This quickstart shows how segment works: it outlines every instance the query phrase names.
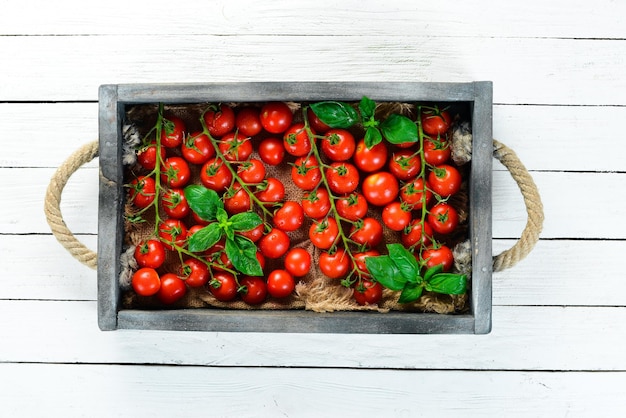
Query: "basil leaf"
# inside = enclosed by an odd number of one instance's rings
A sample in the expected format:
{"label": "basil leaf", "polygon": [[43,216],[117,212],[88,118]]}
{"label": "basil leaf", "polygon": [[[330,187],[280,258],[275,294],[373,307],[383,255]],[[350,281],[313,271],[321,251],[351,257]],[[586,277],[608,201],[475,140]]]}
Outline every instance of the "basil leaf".
{"label": "basil leaf", "polygon": [[257,247],[252,241],[245,237],[238,235],[236,235],[232,238],[226,238],[225,249],[226,254],[232,263],[235,269],[246,275],[253,276],[262,276],[263,272],[260,263],[256,257]]}
{"label": "basil leaf", "polygon": [[402,244],[397,243],[395,244],[388,244],[387,247],[390,259],[394,262],[400,272],[406,281],[416,283],[421,282],[421,277],[419,276],[420,268],[416,259],[412,253],[405,248]]}
{"label": "basil leaf", "polygon": [[424,275],[424,280],[429,283],[431,279],[436,275],[443,272],[443,264],[439,264],[430,268],[426,271]]}
{"label": "basil leaf", "polygon": [[372,100],[365,96],[363,96],[359,104],[359,108],[361,115],[363,121],[368,120],[374,117],[375,109],[377,104]]}
{"label": "basil leaf", "polygon": [[189,185],[184,190],[184,194],[191,209],[202,219],[208,221],[216,220],[216,213],[218,208],[223,208],[223,203],[219,196],[215,191],[200,185]]}
{"label": "basil leaf", "polygon": [[375,127],[368,127],[365,134],[364,138],[364,142],[367,148],[370,149],[381,142],[382,141],[382,137],[381,133],[379,129]]}
{"label": "basil leaf", "polygon": [[450,273],[438,273],[428,282],[427,289],[434,292],[453,295],[466,293],[467,287],[467,277],[466,275]]}
{"label": "basil leaf", "polygon": [[206,250],[210,248],[217,243],[220,239],[222,235],[222,231],[217,223],[212,223],[195,232],[189,239],[188,246],[189,251],[194,252],[201,252]]}
{"label": "basil leaf", "polygon": [[413,283],[407,283],[401,293],[399,298],[398,303],[409,303],[415,301],[421,297],[423,291],[423,287],[419,284]]}
{"label": "basil leaf", "polygon": [[232,223],[231,228],[235,231],[248,231],[253,229],[260,225],[263,222],[259,215],[253,212],[244,212],[233,215],[230,219]]}
{"label": "basil leaf", "polygon": [[383,286],[394,291],[402,290],[405,286],[406,280],[389,256],[375,256],[371,257],[366,257],[365,260],[366,266],[373,279],[378,282]]}
{"label": "basil leaf", "polygon": [[416,124],[410,119],[404,116],[397,114],[392,114],[381,123],[380,127],[382,134],[387,140],[389,142],[393,144],[397,144],[411,142],[418,142],[418,133]]}
{"label": "basil leaf", "polygon": [[216,211],[216,216],[215,214],[217,221],[221,224],[225,224],[228,220],[228,214],[223,207],[219,207]]}
{"label": "basil leaf", "polygon": [[335,101],[326,101],[322,102],[314,103],[310,106],[315,115],[324,123],[332,128],[339,128],[346,129],[358,122],[358,114],[355,109],[351,107],[348,103]]}

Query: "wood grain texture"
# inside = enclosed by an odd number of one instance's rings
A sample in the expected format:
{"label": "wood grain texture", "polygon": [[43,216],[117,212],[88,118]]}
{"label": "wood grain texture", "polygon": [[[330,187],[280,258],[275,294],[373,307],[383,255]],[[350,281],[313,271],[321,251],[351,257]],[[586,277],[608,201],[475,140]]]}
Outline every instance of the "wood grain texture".
{"label": "wood grain texture", "polygon": [[[149,36],[71,36],[0,37],[0,54],[12,57],[13,65],[3,68],[3,77],[10,81],[0,91],[0,101],[59,100],[96,100],[98,86],[102,84],[249,81],[438,81],[462,82],[486,80],[494,82],[494,103],[521,104],[622,105],[626,102],[626,81],[619,76],[626,68],[626,41],[615,41],[524,38],[413,37],[348,36],[215,36],[211,35]],[[49,77],[41,77],[40,67],[45,67]]]}
{"label": "wood grain texture", "polygon": [[[435,416],[440,417],[474,417],[499,416],[505,410],[507,417],[617,417],[626,405],[626,373],[587,373],[573,372],[560,375],[548,372],[502,372],[378,370],[372,379],[372,371],[287,368],[242,368],[137,366],[0,364],[0,374],[14,378],[0,381],[0,413],[6,416],[45,417],[49,416],[132,417],[143,416],[147,410],[155,417],[176,416],[184,404],[186,417],[278,417],[317,417],[320,411],[328,411],[328,415],[345,417],[370,416],[401,417]],[[471,382],[471,384],[456,384],[450,392],[450,382]],[[32,392],[40,394],[36,403],[32,401]]]}

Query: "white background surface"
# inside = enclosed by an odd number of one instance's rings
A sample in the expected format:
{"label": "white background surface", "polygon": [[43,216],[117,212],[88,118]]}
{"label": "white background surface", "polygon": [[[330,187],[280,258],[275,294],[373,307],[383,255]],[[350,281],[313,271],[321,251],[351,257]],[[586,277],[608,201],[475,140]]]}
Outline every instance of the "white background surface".
{"label": "white background surface", "polygon": [[[623,192],[626,188],[624,125],[626,117],[626,4],[618,1],[416,1],[156,1],[146,2],[0,1],[0,326],[0,416],[117,416],[402,416],[621,417],[626,406],[626,280],[623,259],[626,251]],[[79,145],[97,139],[97,88],[105,83],[247,81],[468,81],[491,80],[494,84],[494,136],[515,150],[531,172],[543,196],[546,218],[542,239],[529,257],[510,270],[493,275],[493,333],[484,336],[264,334],[132,331],[99,332],[96,321],[96,273],[72,259],[51,234],[42,212],[44,193],[52,173]],[[92,249],[97,242],[97,160],[76,172],[64,192],[62,209],[68,226]],[[494,252],[511,247],[526,222],[521,196],[504,167],[494,163]]]}

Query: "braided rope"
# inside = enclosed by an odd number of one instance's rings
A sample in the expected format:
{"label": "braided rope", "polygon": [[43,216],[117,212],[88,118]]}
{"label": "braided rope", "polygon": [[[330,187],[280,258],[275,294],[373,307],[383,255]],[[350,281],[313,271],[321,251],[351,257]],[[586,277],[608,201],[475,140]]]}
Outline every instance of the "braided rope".
{"label": "braided rope", "polygon": [[536,185],[529,173],[514,151],[498,141],[493,141],[494,146],[493,155],[497,159],[506,167],[517,184],[523,197],[528,217],[526,226],[516,244],[512,247],[493,258],[493,271],[498,272],[512,267],[528,255],[538,241],[543,225],[544,217],[542,201]]}
{"label": "braided rope", "polygon": [[98,153],[98,141],[94,141],[83,146],[72,154],[57,170],[51,179],[45,195],[44,210],[47,221],[55,237],[77,260],[95,270],[97,266],[97,253],[88,248],[76,238],[66,225],[63,219],[60,207],[62,192],[72,174],[81,166],[97,157]]}

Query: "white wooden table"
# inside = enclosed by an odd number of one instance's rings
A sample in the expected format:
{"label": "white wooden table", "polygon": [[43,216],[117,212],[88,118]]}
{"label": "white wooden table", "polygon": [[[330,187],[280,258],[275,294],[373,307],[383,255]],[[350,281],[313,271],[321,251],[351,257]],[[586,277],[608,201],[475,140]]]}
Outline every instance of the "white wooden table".
{"label": "white wooden table", "polygon": [[[0,417],[147,416],[451,416],[592,417],[623,416],[626,405],[626,305],[624,191],[626,187],[624,125],[626,117],[626,2],[581,0],[496,2],[416,1],[204,1],[98,2],[0,0],[0,301]],[[96,322],[96,273],[75,261],[52,237],[42,211],[45,188],[56,167],[80,145],[97,138],[97,87],[104,83],[244,81],[331,81],[494,81],[494,136],[515,150],[532,174],[542,193],[546,216],[542,238],[531,255],[513,269],[493,276],[493,332],[482,336],[271,334],[124,331],[100,332]],[[98,181],[96,160],[78,171],[67,186],[62,206],[68,226],[92,249],[96,246]],[[494,252],[510,247],[527,222],[520,194],[504,167],[494,164]]]}

